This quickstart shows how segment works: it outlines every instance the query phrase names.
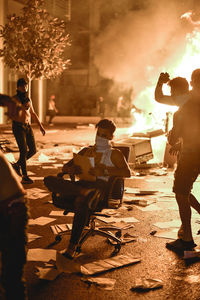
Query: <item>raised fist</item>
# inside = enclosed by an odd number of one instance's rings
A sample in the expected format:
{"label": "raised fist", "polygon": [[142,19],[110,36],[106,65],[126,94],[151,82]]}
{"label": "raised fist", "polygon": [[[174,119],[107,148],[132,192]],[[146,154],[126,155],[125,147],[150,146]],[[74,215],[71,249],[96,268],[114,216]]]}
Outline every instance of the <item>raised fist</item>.
{"label": "raised fist", "polygon": [[169,74],[167,72],[163,73],[164,72],[160,73],[160,75],[158,81],[160,83],[167,83],[170,79]]}

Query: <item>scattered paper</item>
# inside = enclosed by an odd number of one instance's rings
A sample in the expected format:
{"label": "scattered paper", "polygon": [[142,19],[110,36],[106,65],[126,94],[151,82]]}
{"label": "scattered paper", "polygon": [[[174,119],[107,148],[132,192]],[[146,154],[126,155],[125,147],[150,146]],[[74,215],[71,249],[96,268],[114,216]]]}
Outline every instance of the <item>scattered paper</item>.
{"label": "scattered paper", "polygon": [[138,188],[134,188],[126,187],[125,189],[125,193],[128,194],[134,194],[139,192],[139,189]]}
{"label": "scattered paper", "polygon": [[43,169],[55,169],[57,168],[53,165],[48,165],[50,166],[42,166]]}
{"label": "scattered paper", "polygon": [[29,189],[25,190],[27,191],[27,198],[32,200],[36,199],[40,199],[45,197],[49,195],[46,190],[44,190],[37,188],[31,188],[33,189]]}
{"label": "scattered paper", "polygon": [[140,258],[136,258],[128,255],[120,255],[109,258],[103,260],[99,260],[91,263],[85,264],[81,266],[81,273],[85,275],[91,275],[102,272],[117,268],[128,265],[140,262],[141,260]]}
{"label": "scattered paper", "polygon": [[105,278],[100,277],[96,277],[94,278],[82,278],[81,280],[90,285],[93,284],[95,284],[98,288],[106,290],[113,290],[116,280],[117,279]]}
{"label": "scattered paper", "polygon": [[39,180],[37,181],[42,180],[45,178],[43,177],[38,177],[32,176],[31,178],[34,180]]}
{"label": "scattered paper", "polygon": [[80,273],[81,269],[81,265],[77,262],[76,263],[76,259],[71,260],[71,259],[66,258],[62,253],[63,252],[57,252],[56,255],[56,265],[59,272],[72,273]]}
{"label": "scattered paper", "polygon": [[36,275],[41,279],[47,280],[51,281],[55,279],[61,272],[52,265],[52,267],[47,268],[37,267],[38,271],[37,273],[36,271]]}
{"label": "scattered paper", "polygon": [[25,190],[29,193],[29,192],[33,194],[36,193],[46,193],[46,190],[38,188],[33,188]]}
{"label": "scattered paper", "polygon": [[63,167],[63,164],[57,164],[59,163],[55,164],[54,162],[53,166],[56,168]]}
{"label": "scattered paper", "polygon": [[157,279],[148,278],[146,279],[141,278],[143,279],[138,278],[137,280],[136,278],[133,286],[131,289],[131,291],[145,291],[161,288],[163,287],[163,284],[161,280]]}
{"label": "scattered paper", "polygon": [[156,232],[154,236],[162,238],[171,239],[176,240],[177,238],[177,229],[173,229],[171,230]]}
{"label": "scattered paper", "polygon": [[163,229],[166,228],[172,228],[170,227],[180,228],[181,225],[181,221],[179,220],[172,220],[174,221],[164,222],[159,222],[152,224],[155,226]]}
{"label": "scattered paper", "polygon": [[112,217],[108,218],[99,216],[97,216],[97,219],[103,222],[108,223],[117,223],[121,222],[130,223],[139,222],[136,218],[132,217],[118,218]]}
{"label": "scattered paper", "polygon": [[51,260],[56,260],[56,250],[52,249],[46,249],[36,248],[34,249],[29,249],[27,255],[27,261],[40,261],[47,262]]}
{"label": "scattered paper", "polygon": [[150,199],[126,199],[125,198],[124,203],[132,204],[140,206],[145,207],[154,203],[156,203],[156,202],[155,198],[154,200]]}
{"label": "scattered paper", "polygon": [[183,280],[191,284],[196,283],[198,283],[199,285],[200,279],[200,275],[189,275]]}
{"label": "scattered paper", "polygon": [[52,225],[50,226],[53,233],[56,235],[62,232],[69,230],[69,231],[71,230],[68,225],[73,225],[71,224],[55,224],[57,225]]}
{"label": "scattered paper", "polygon": [[31,242],[39,238],[40,238],[42,237],[36,234],[29,233],[27,234],[28,238],[28,242]]}
{"label": "scattered paper", "polygon": [[151,204],[151,205],[145,207],[137,206],[138,209],[145,212],[148,211],[156,211],[163,210],[155,204]]}
{"label": "scattered paper", "polygon": [[51,211],[49,214],[49,216],[65,216],[63,215],[64,211],[65,210],[59,211],[61,210],[57,211]]}
{"label": "scattered paper", "polygon": [[47,224],[56,220],[56,219],[51,218],[47,217],[39,217],[35,219],[29,219],[28,224],[31,225],[40,225],[42,226]]}

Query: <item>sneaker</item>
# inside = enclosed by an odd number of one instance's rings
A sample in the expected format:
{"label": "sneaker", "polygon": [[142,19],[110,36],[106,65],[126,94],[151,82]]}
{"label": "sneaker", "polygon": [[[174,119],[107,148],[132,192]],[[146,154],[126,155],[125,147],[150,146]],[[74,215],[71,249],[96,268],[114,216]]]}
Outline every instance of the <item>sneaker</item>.
{"label": "sneaker", "polygon": [[26,175],[27,176],[22,176],[22,180],[21,183],[24,184],[32,184],[34,182],[31,178]]}
{"label": "sneaker", "polygon": [[13,163],[12,166],[16,172],[19,176],[22,176],[21,172],[20,167],[17,163]]}
{"label": "sneaker", "polygon": [[172,242],[166,243],[166,248],[173,251],[178,253],[186,251],[191,251],[197,246],[192,239],[192,241],[185,241],[181,239],[178,239]]}

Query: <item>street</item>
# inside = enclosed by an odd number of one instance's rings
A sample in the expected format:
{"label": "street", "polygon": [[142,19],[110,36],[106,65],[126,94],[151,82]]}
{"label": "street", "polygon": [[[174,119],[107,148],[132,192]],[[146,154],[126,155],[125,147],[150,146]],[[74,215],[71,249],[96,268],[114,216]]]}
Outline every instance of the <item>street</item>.
{"label": "street", "polygon": [[[27,283],[29,300],[40,300],[44,299],[55,300],[75,300],[79,299],[86,300],[96,300],[107,299],[119,300],[123,299],[188,300],[200,300],[200,283],[199,260],[184,259],[166,248],[165,243],[176,238],[177,233],[180,223],[177,205],[172,190],[174,170],[165,168],[159,165],[149,168],[133,170],[131,178],[125,179],[125,191],[123,199],[123,205],[119,208],[106,212],[115,218],[114,225],[123,226],[129,224],[131,228],[122,230],[122,235],[127,233],[136,240],[123,244],[118,255],[127,255],[140,259],[138,263],[127,265],[90,276],[94,278],[98,277],[116,280],[112,290],[107,290],[92,283],[88,284],[82,280],[89,276],[74,272],[57,272],[56,265],[55,253],[65,249],[68,245],[69,235],[65,235],[60,243],[53,245],[55,237],[51,226],[58,224],[71,224],[73,216],[64,216],[59,208],[53,207],[51,196],[43,184],[43,177],[49,175],[56,175],[61,171],[62,165],[72,157],[72,153],[77,151],[82,147],[94,143],[95,129],[93,125],[76,126],[63,124],[57,124],[47,128],[46,136],[42,136],[37,127],[33,127],[38,148],[38,152],[28,163],[28,174],[35,182],[30,185],[25,185],[29,206],[29,217],[27,253],[27,261],[25,271],[25,278]],[[82,252],[75,260],[75,264],[80,266],[97,260],[109,258],[113,250],[113,245],[109,244],[104,237],[95,236],[89,238],[82,248]],[[158,289],[140,292],[131,290],[138,279],[157,279],[162,281],[162,287]],[[192,224],[194,239],[197,245],[200,245],[200,236],[197,234],[200,226],[198,222],[200,219],[198,214],[193,209],[192,214]],[[0,128],[1,137],[11,140],[11,146],[15,145],[10,125]],[[118,139],[128,136],[128,128],[122,127],[117,130],[116,137]],[[48,280],[39,278],[49,268],[57,274]],[[33,249],[47,250],[57,250],[51,254],[40,251],[39,259]],[[199,179],[196,180],[193,191],[194,195],[198,198]],[[17,150],[8,155],[8,158],[18,158]],[[120,222],[120,218],[133,218],[127,224],[125,219]],[[97,225],[109,225],[98,219]],[[40,217],[40,223],[35,222]],[[40,237],[29,235],[32,234]]]}

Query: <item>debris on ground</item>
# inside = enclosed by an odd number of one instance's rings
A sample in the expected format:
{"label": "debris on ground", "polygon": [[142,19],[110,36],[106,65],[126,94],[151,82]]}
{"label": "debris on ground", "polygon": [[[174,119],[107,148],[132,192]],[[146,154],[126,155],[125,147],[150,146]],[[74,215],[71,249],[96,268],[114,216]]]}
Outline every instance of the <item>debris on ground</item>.
{"label": "debris on ground", "polygon": [[92,283],[93,284],[99,288],[101,289],[108,290],[113,290],[116,280],[116,279],[107,278],[97,277],[93,278],[89,277],[87,278],[82,278],[81,280],[88,284],[89,288],[90,287]]}
{"label": "debris on ground", "polygon": [[137,279],[136,279],[134,284],[131,288],[131,291],[143,292],[152,290],[162,288],[163,286],[163,285],[162,281],[158,279],[146,278],[141,278]]}

